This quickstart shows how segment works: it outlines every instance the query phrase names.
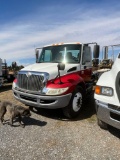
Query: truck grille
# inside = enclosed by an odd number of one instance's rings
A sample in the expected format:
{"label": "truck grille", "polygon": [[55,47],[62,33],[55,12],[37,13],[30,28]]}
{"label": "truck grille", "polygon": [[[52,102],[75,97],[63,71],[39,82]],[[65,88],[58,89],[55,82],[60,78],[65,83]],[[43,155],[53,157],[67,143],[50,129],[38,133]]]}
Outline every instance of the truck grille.
{"label": "truck grille", "polygon": [[113,104],[108,104],[108,108],[118,111],[120,111],[120,107],[119,106],[111,105]]}
{"label": "truck grille", "polygon": [[44,77],[44,75],[37,75],[33,73],[35,72],[31,73],[33,72],[26,72],[26,75],[25,73],[23,74],[19,73],[17,78],[18,80],[18,87],[22,89],[33,91],[41,91],[42,90],[44,86],[44,81],[43,83]]}

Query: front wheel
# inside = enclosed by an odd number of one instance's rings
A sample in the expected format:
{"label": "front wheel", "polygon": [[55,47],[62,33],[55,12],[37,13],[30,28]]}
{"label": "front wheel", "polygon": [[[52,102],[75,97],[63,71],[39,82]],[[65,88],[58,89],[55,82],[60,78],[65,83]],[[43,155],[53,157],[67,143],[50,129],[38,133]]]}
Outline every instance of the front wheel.
{"label": "front wheel", "polygon": [[75,117],[80,113],[82,105],[83,105],[83,95],[82,88],[80,87],[76,87],[76,88],[72,94],[72,95],[69,105],[67,107],[63,108],[63,111],[64,115],[68,118],[74,118]]}

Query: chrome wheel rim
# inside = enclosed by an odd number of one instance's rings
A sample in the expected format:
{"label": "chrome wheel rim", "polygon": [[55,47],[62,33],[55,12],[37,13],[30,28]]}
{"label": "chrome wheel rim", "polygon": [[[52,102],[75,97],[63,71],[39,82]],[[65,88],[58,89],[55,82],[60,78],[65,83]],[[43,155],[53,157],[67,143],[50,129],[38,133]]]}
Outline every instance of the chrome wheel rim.
{"label": "chrome wheel rim", "polygon": [[80,109],[82,105],[82,95],[79,91],[78,93],[76,93],[73,99],[73,103],[71,104],[73,104],[73,108],[74,112],[78,112]]}

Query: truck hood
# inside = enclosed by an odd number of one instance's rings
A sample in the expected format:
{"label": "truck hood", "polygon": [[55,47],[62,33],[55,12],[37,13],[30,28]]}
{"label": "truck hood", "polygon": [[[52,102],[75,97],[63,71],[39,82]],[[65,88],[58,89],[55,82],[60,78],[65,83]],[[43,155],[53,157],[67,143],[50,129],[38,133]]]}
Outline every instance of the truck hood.
{"label": "truck hood", "polygon": [[[58,73],[58,69],[57,67],[58,63],[36,63],[31,65],[30,65],[22,69],[21,71],[30,71],[41,72],[45,72],[49,73],[49,79],[51,79],[55,78]],[[67,73],[69,69],[73,68],[71,72],[70,70],[69,73],[76,72],[80,66],[79,64],[65,64],[65,69],[64,71],[60,71],[61,76]]]}
{"label": "truck hood", "polygon": [[120,58],[116,58],[116,59],[111,69],[105,70],[104,69],[101,71],[105,72],[101,75],[103,76],[100,76],[99,81],[98,79],[97,85],[107,86],[114,87],[115,85],[116,77],[118,73],[120,70]]}
{"label": "truck hood", "polygon": [[98,80],[97,85],[102,86],[111,87],[113,90],[114,95],[110,97],[111,96],[107,96],[99,95],[95,94],[94,98],[102,102],[109,103],[115,105],[120,106],[120,99],[119,97],[120,93],[119,89],[120,85],[119,83],[120,77],[118,77],[118,73],[120,72],[120,58],[116,58],[116,59],[110,71],[104,72],[100,77]]}

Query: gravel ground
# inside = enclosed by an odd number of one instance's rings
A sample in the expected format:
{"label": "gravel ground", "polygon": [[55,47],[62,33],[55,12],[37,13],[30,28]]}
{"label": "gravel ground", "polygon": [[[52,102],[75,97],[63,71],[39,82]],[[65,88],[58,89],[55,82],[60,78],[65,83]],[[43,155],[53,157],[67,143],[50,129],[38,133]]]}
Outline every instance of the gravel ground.
{"label": "gravel ground", "polygon": [[[19,127],[17,122],[14,123],[14,128],[6,124],[4,126],[0,125],[0,160],[102,160],[120,160],[120,131],[114,128],[110,127],[107,131],[100,129],[97,125],[93,98],[89,98],[85,105],[85,109],[81,113],[79,117],[70,121],[66,119],[60,110],[46,110],[42,109],[38,112],[34,111],[31,117],[23,119],[26,124],[25,128]],[[4,99],[10,100],[14,103],[21,103],[14,99],[11,88],[9,84],[0,89],[0,100],[6,100]]]}

